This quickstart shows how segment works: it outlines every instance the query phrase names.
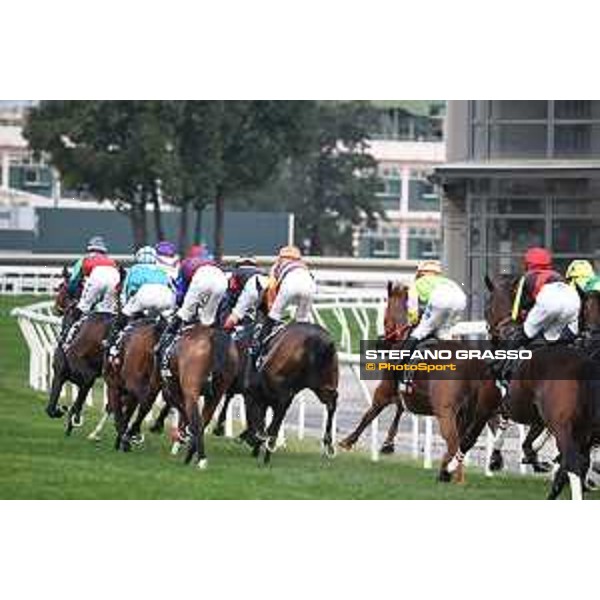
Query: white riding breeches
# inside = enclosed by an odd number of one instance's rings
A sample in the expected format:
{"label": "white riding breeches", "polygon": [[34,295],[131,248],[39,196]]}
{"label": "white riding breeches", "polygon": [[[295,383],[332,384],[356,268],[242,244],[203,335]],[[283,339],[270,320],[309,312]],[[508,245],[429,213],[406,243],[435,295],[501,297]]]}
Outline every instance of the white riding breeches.
{"label": "white riding breeches", "polygon": [[203,325],[209,326],[214,323],[219,304],[227,289],[228,283],[225,273],[220,269],[212,265],[208,265],[199,268],[194,275],[184,299],[182,307],[178,310],[178,316],[185,322],[190,322],[197,313],[200,321]]}
{"label": "white riding breeches", "polygon": [[466,296],[462,289],[454,282],[448,282],[439,285],[432,292],[429,303],[426,307],[419,323],[415,329],[410,333],[411,337],[421,340],[429,336],[434,336],[440,339],[448,339],[450,330],[460,319],[466,307]]}
{"label": "white riding breeches", "polygon": [[117,290],[120,280],[119,270],[111,266],[98,266],[94,268],[84,284],[80,300],[78,306],[82,313],[86,314],[93,310],[97,312],[102,312],[115,313],[117,305]]}
{"label": "white riding breeches", "polygon": [[316,292],[316,284],[312,277],[307,269],[298,268],[289,272],[284,278],[269,313],[269,318],[282,321],[285,309],[292,305],[296,305],[296,310],[294,319],[299,322],[307,322],[310,318],[313,297]]}
{"label": "white riding breeches", "polygon": [[552,282],[544,285],[537,295],[535,304],[526,317],[523,327],[525,335],[530,339],[542,334],[547,341],[556,341],[567,325],[573,334],[578,334],[578,320],[581,303],[580,297],[574,288],[563,282]]}
{"label": "white riding breeches", "polygon": [[168,286],[155,283],[146,283],[140,287],[138,291],[127,301],[122,311],[125,316],[130,317],[145,311],[152,313],[159,313],[166,318],[175,307],[175,294]]}

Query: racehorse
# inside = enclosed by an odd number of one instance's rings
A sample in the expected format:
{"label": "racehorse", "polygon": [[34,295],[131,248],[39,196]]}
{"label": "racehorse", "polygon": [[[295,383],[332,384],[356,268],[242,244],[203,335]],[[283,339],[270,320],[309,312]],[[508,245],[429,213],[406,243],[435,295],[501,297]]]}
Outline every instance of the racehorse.
{"label": "racehorse", "polygon": [[[392,404],[396,404],[396,413],[384,446],[392,446],[401,415],[406,410],[414,414],[436,416],[447,447],[439,470],[438,479],[446,482],[452,480],[452,472],[456,470],[456,481],[464,481],[462,462],[464,455],[475,443],[484,427],[492,418],[499,407],[501,398],[489,368],[482,360],[465,361],[456,361],[456,375],[451,379],[440,379],[424,371],[416,371],[413,383],[414,388],[411,393],[404,392],[400,394],[397,380],[394,374],[386,371],[374,394],[372,406],[366,411],[357,427],[339,445],[345,449],[351,449],[363,431],[384,408]],[[388,285],[388,296],[384,319],[386,339],[399,350],[412,329],[407,320],[407,308],[408,288],[403,283],[390,283]],[[431,349],[444,349],[451,347],[439,340]],[[458,349],[458,342],[452,342],[452,349]]]}
{"label": "racehorse", "polygon": [[[562,344],[553,344],[532,350],[532,359],[521,362],[513,374],[503,406],[511,420],[527,425],[543,425],[554,435],[560,455],[560,465],[554,477],[548,499],[556,499],[569,481],[573,499],[582,499],[582,489],[581,478],[588,472],[590,449],[600,425],[600,391],[596,383],[600,376],[599,370],[592,360],[580,349]],[[510,315],[519,278],[507,274],[498,276],[493,282],[487,275],[485,281],[489,294],[485,315],[493,346],[498,346],[501,342],[512,338],[511,334],[516,325]]]}
{"label": "racehorse", "polygon": [[[333,427],[338,395],[339,369],[336,346],[328,331],[316,324],[295,322],[285,326],[282,330],[274,335],[265,351],[260,370],[251,378],[251,382],[245,391],[248,398],[247,407],[249,434],[250,439],[254,438],[254,455],[258,456],[264,448],[264,463],[268,465],[272,454],[275,450],[278,433],[291,403],[297,393],[305,389],[311,390],[325,406],[327,413],[325,429],[322,442],[325,455],[331,458],[336,453],[333,444]],[[266,412],[268,407],[272,409],[272,418],[265,431]],[[264,308],[259,308],[259,319],[264,317]]]}
{"label": "racehorse", "polygon": [[53,357],[53,374],[51,390],[46,409],[47,414],[52,418],[60,418],[64,416],[64,410],[57,405],[65,382],[71,382],[78,386],[77,398],[68,410],[65,431],[67,435],[71,434],[73,428],[81,424],[81,412],[86,398],[96,379],[102,373],[103,357],[102,342],[109,329],[113,316],[108,313],[92,313],[84,319],[68,344],[65,347],[65,338],[76,318],[76,306],[78,298],[68,292],[68,271],[65,267],[63,271],[63,280],[59,286],[55,300],[55,312],[63,316],[62,330],[58,344]]}
{"label": "racehorse", "polygon": [[[222,330],[196,323],[183,328],[171,351],[167,360],[170,375],[162,377],[161,386],[163,397],[168,406],[176,408],[182,418],[182,428],[186,430],[189,440],[185,464],[189,463],[197,456],[197,468],[204,469],[207,465],[204,440],[204,427],[209,423],[223,393],[230,387],[239,370],[239,358],[236,346],[228,335]],[[199,401],[201,394],[203,398],[202,410],[199,410]]]}
{"label": "racehorse", "polygon": [[[142,443],[141,426],[152,407],[160,390],[160,377],[154,350],[163,328],[164,323],[154,318],[140,318],[126,327],[118,344],[118,349],[115,355],[109,355],[105,361],[103,374],[107,384],[108,410],[114,415],[116,432],[115,449],[130,450],[132,442]],[[137,408],[137,413],[134,421],[130,423],[132,416]]]}

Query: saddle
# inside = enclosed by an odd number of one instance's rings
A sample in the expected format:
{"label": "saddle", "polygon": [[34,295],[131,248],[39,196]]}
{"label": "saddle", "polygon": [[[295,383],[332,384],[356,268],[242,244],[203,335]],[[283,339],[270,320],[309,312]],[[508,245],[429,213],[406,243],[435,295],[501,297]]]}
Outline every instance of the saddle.
{"label": "saddle", "polygon": [[159,336],[166,325],[165,320],[160,316],[143,315],[129,322],[128,324],[119,331],[112,345],[107,348],[107,358],[112,362],[116,360],[120,355],[125,338],[138,327],[149,325],[153,325],[157,330]]}

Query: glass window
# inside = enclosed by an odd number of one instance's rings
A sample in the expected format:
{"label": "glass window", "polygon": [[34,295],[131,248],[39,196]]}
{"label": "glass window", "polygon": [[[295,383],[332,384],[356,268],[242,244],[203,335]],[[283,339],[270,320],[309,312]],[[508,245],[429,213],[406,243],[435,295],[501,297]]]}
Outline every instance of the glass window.
{"label": "glass window", "polygon": [[433,185],[428,181],[424,179],[415,179],[411,178],[409,182],[409,196],[408,207],[410,211],[427,211],[436,212],[440,210],[440,199]]}
{"label": "glass window", "polygon": [[556,119],[600,119],[600,101],[582,100],[556,100],[554,111]]}
{"label": "glass window", "polygon": [[553,215],[569,216],[584,215],[600,215],[600,199],[567,198],[565,199],[553,199]]}
{"label": "glass window", "polygon": [[554,155],[560,158],[564,157],[583,156],[600,156],[600,124],[593,124],[557,124],[555,128]]}
{"label": "glass window", "polygon": [[553,249],[555,253],[593,254],[600,249],[600,218],[593,219],[558,219],[554,220],[552,230],[553,234]]}
{"label": "glass window", "polygon": [[472,150],[474,158],[487,158],[488,152],[486,141],[486,126],[477,124],[472,127]]}
{"label": "glass window", "polygon": [[544,124],[537,125],[527,124],[498,124],[490,127],[490,158],[497,158],[509,157],[514,158],[518,157],[541,158],[546,157],[547,149],[547,126]]}
{"label": "glass window", "polygon": [[514,254],[519,254],[531,246],[545,246],[545,223],[543,219],[511,219],[499,217],[487,219],[487,250],[489,253]]}
{"label": "glass window", "polygon": [[491,108],[491,118],[495,119],[518,120],[539,120],[547,118],[548,108],[548,100],[529,100],[525,101],[517,100],[494,100],[490,102]]}
{"label": "glass window", "polygon": [[518,274],[522,272],[522,253],[517,254],[509,254],[498,256],[489,256],[485,257],[484,264],[485,273],[489,274],[491,277],[500,273],[509,273]]}
{"label": "glass window", "polygon": [[478,252],[482,250],[483,239],[482,238],[483,234],[482,223],[480,218],[472,218],[470,224],[469,232],[470,250],[472,252]]}
{"label": "glass window", "polygon": [[544,206],[544,200],[540,199],[531,199],[527,198],[517,199],[496,199],[488,198],[487,211],[492,214],[536,214],[543,215],[545,211]]}
{"label": "glass window", "polygon": [[441,241],[439,237],[439,230],[432,228],[409,228],[408,241],[408,259],[438,259],[441,254]]}

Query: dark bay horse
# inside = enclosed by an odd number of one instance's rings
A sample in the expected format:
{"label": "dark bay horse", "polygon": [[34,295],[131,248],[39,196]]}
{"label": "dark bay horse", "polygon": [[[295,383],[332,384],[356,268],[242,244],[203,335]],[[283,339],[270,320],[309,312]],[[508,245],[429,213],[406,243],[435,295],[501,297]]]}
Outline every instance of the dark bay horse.
{"label": "dark bay horse", "polygon": [[[221,330],[196,323],[183,329],[170,354],[168,361],[170,376],[162,378],[161,387],[164,399],[168,406],[177,409],[182,420],[181,429],[185,429],[189,437],[187,454],[185,459],[186,465],[195,457],[198,468],[203,469],[207,466],[204,438],[204,431],[212,416],[224,392],[229,389],[239,370],[239,357],[236,345],[226,333]],[[201,395],[203,399],[202,411],[199,407]]]}
{"label": "dark bay horse", "polygon": [[[400,417],[405,410],[414,414],[436,416],[441,434],[446,443],[447,448],[441,464],[438,479],[442,481],[450,481],[454,470],[458,481],[463,481],[462,459],[476,442],[481,432],[494,415],[500,405],[501,398],[489,366],[482,360],[457,360],[457,375],[451,379],[437,379],[424,371],[417,371],[413,380],[414,390],[410,393],[400,393],[397,379],[393,373],[385,373],[374,394],[372,406],[366,411],[357,427],[340,444],[343,449],[351,449],[362,432],[386,406],[396,404],[396,414],[385,444],[393,444]],[[388,284],[388,298],[384,321],[386,336],[399,350],[410,331],[406,314],[408,287],[400,283]],[[432,349],[449,349],[448,343],[439,340]],[[458,348],[457,342],[452,342],[452,349]]]}
{"label": "dark bay horse", "polygon": [[103,341],[112,323],[113,315],[106,313],[92,313],[82,321],[76,333],[65,347],[65,336],[75,320],[77,297],[70,295],[68,291],[68,272],[65,268],[63,272],[63,280],[58,289],[55,301],[55,312],[63,316],[62,332],[53,357],[53,375],[51,389],[46,411],[51,418],[62,418],[65,412],[58,405],[61,392],[65,382],[71,382],[78,387],[77,398],[68,410],[65,431],[69,436],[73,429],[81,423],[81,413],[85,400],[95,381],[101,375],[103,363]]}
{"label": "dark bay horse", "polygon": [[[338,395],[339,367],[335,343],[328,331],[316,324],[295,322],[287,325],[275,336],[266,352],[261,368],[246,391],[248,398],[247,406],[249,430],[255,435],[254,453],[256,457],[264,448],[264,463],[269,463],[271,455],[275,450],[277,437],[288,409],[295,395],[302,390],[310,389],[326,407],[327,415],[325,430],[322,442],[326,456],[333,456],[335,452],[332,433]],[[266,412],[269,407],[273,412],[271,421],[266,425]]]}
{"label": "dark bay horse", "polygon": [[[141,425],[152,408],[160,389],[160,376],[154,349],[162,332],[161,322],[154,318],[145,317],[132,322],[123,332],[117,353],[106,358],[104,366],[104,377],[107,384],[108,400],[108,410],[114,415],[116,432],[115,449],[129,450],[132,442],[141,443]],[[136,418],[131,423],[131,420],[137,408]]]}
{"label": "dark bay horse", "polygon": [[[583,350],[557,343],[532,350],[532,359],[522,362],[516,369],[502,406],[511,420],[527,425],[543,425],[554,435],[560,455],[560,465],[554,477],[548,499],[556,499],[566,485],[569,481],[573,499],[582,499],[582,479],[588,471],[590,451],[596,434],[600,427],[600,390],[598,384],[600,369]],[[503,341],[511,338],[511,332],[515,325],[511,318],[511,309],[518,279],[513,276],[501,275],[493,281],[486,277],[486,285],[490,293],[486,308],[486,318],[493,344],[499,345]]]}

